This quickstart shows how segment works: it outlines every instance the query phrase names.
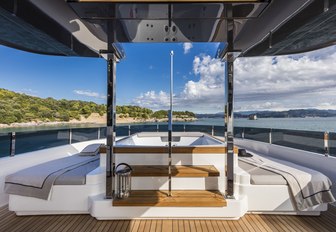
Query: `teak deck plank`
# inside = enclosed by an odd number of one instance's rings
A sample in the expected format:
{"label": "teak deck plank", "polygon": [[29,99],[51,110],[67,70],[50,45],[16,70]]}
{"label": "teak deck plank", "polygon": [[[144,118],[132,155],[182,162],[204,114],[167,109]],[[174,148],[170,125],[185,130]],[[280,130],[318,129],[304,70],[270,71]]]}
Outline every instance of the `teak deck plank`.
{"label": "teak deck plank", "polygon": [[[175,177],[215,177],[220,175],[219,171],[217,170],[215,166],[211,165],[198,165],[194,166],[190,165],[175,165],[177,166],[172,166],[172,176]],[[132,176],[137,177],[162,176],[168,176],[168,166],[166,165],[132,165]]]}
{"label": "teak deck plank", "polygon": [[225,232],[232,231],[244,231],[248,232],[253,231],[309,231],[313,232],[328,231],[335,231],[336,225],[336,211],[330,207],[330,210],[321,213],[321,216],[301,216],[279,215],[260,215],[248,214],[238,220],[168,220],[113,220],[99,221],[93,218],[89,215],[56,215],[34,216],[16,216],[15,213],[8,211],[8,206],[0,207],[0,231],[34,232],[39,231],[114,231],[122,232],[131,231],[141,232],[150,228],[150,231],[162,231],[173,232],[177,231],[181,232],[198,231],[221,231]]}
{"label": "teak deck plank", "polygon": [[131,192],[129,197],[125,199],[113,199],[113,206],[146,206],[169,207],[222,207],[226,206],[226,202],[224,198],[219,191],[215,190],[190,190],[172,191],[172,195],[170,198],[168,195],[168,191],[142,190],[135,190]]}

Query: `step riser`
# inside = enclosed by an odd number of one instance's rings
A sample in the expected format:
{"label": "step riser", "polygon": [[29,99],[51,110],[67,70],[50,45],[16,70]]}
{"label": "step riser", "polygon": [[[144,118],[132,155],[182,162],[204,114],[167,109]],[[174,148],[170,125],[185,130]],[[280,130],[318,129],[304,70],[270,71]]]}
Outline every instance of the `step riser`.
{"label": "step riser", "polygon": [[211,218],[215,219],[234,218],[238,218],[244,215],[247,211],[247,198],[243,197],[239,199],[232,200],[228,199],[226,207],[163,207],[111,207],[112,203],[112,199],[105,199],[104,195],[99,196],[90,197],[90,214],[100,220],[115,219],[129,219],[142,218],[146,219],[157,218],[165,219],[170,218],[170,219],[175,218],[183,219],[188,218],[196,219],[201,218]]}
{"label": "step riser", "polygon": [[[219,181],[224,181],[224,179],[219,177],[208,177],[204,178],[172,178],[172,189],[175,190],[221,190],[220,187]],[[168,190],[168,177],[132,177],[132,190]]]}

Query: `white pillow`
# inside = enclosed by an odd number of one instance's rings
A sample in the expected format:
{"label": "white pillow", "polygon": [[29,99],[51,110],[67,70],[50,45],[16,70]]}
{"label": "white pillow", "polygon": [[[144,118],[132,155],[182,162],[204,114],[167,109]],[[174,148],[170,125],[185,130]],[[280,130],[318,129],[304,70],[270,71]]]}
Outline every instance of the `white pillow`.
{"label": "white pillow", "polygon": [[87,146],[79,153],[79,155],[84,156],[94,156],[98,154],[99,152],[100,146],[103,144],[91,144]]}

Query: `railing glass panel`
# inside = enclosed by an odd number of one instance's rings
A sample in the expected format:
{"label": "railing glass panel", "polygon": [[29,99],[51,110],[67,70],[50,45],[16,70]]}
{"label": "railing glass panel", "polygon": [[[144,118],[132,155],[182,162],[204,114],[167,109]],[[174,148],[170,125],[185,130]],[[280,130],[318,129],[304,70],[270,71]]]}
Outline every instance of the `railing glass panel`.
{"label": "railing glass panel", "polygon": [[[172,128],[173,132],[184,132],[185,130],[185,125],[181,124],[173,124]],[[159,132],[168,132],[168,125],[166,124],[159,124]]]}
{"label": "railing glass panel", "polygon": [[99,138],[101,139],[106,138],[107,132],[107,128],[106,127],[103,127],[99,128],[99,134],[100,134]]}
{"label": "railing glass panel", "polygon": [[[159,132],[167,132],[168,130],[168,125],[166,124],[159,124]],[[174,127],[176,125],[173,125],[173,129]]]}
{"label": "railing glass panel", "polygon": [[244,128],[244,138],[254,140],[268,143],[269,141],[269,137],[270,129],[266,128]]}
{"label": "railing glass panel", "polygon": [[306,131],[287,130],[279,129],[272,129],[272,144],[275,144],[288,147],[304,150],[319,153],[324,154],[324,132]]}
{"label": "railing glass panel", "polygon": [[243,138],[243,136],[244,128],[242,127],[234,127],[234,137],[237,138]]}
{"label": "railing glass panel", "polygon": [[130,129],[130,133],[132,134],[142,132],[156,132],[158,130],[157,125],[132,125]]}
{"label": "railing glass panel", "polygon": [[10,154],[10,135],[7,133],[1,133],[0,136],[0,158],[3,157],[9,156]]}
{"label": "railing glass panel", "polygon": [[72,136],[71,143],[81,142],[83,141],[94,140],[98,138],[98,132],[99,132],[97,128],[75,128],[73,129],[72,130]]}
{"label": "railing glass panel", "polygon": [[224,137],[225,131],[225,126],[214,126],[214,136],[220,136]]}
{"label": "railing glass panel", "polygon": [[336,134],[335,132],[331,132],[330,134],[329,132],[329,147],[330,155],[332,156],[336,156]]}
{"label": "railing glass panel", "polygon": [[19,154],[27,152],[49,148],[64,145],[69,144],[69,130],[65,129],[63,130],[38,131],[32,132],[17,132],[16,135],[15,150],[15,154]]}
{"label": "railing glass panel", "polygon": [[128,136],[129,134],[129,126],[116,126],[116,136]]}
{"label": "railing glass panel", "polygon": [[207,133],[211,135],[212,133],[212,126],[210,125],[185,125],[185,131],[188,132],[200,132]]}
{"label": "railing glass panel", "polygon": [[174,133],[175,132],[184,132],[185,128],[186,127],[182,124],[175,124],[174,126],[174,123],[172,128]]}

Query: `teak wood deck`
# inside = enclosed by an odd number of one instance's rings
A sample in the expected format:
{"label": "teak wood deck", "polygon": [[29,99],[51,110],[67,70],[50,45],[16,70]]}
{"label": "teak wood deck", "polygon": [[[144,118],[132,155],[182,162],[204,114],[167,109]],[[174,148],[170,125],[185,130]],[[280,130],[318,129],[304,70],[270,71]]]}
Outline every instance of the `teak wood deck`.
{"label": "teak wood deck", "polygon": [[117,198],[113,200],[113,206],[145,206],[168,207],[222,207],[226,206],[226,201],[223,196],[219,191],[215,190],[180,190],[182,191],[175,190],[171,192],[171,197],[168,196],[168,191],[152,190],[132,190],[130,196],[125,199],[117,199]]}
{"label": "teak wood deck", "polygon": [[335,231],[336,225],[336,209],[330,206],[328,211],[321,214],[321,216],[286,216],[264,215],[258,215],[248,214],[238,220],[146,220],[126,220],[104,221],[99,221],[89,215],[70,215],[48,216],[16,216],[15,213],[8,211],[8,206],[0,207],[0,231],[32,232],[49,231],[59,232],[92,231],[103,232],[107,231],[112,232],[154,232],[158,231],[169,232],[232,232],[236,231],[253,232],[265,231],[268,232],[275,231],[294,232],[299,231],[306,232],[320,232]]}
{"label": "teak wood deck", "polygon": [[[211,165],[176,165],[172,166],[172,176],[175,177],[215,177],[220,175],[219,171],[217,170],[215,166]],[[166,165],[132,165],[132,176],[136,177],[145,176],[168,176],[168,166]]]}

